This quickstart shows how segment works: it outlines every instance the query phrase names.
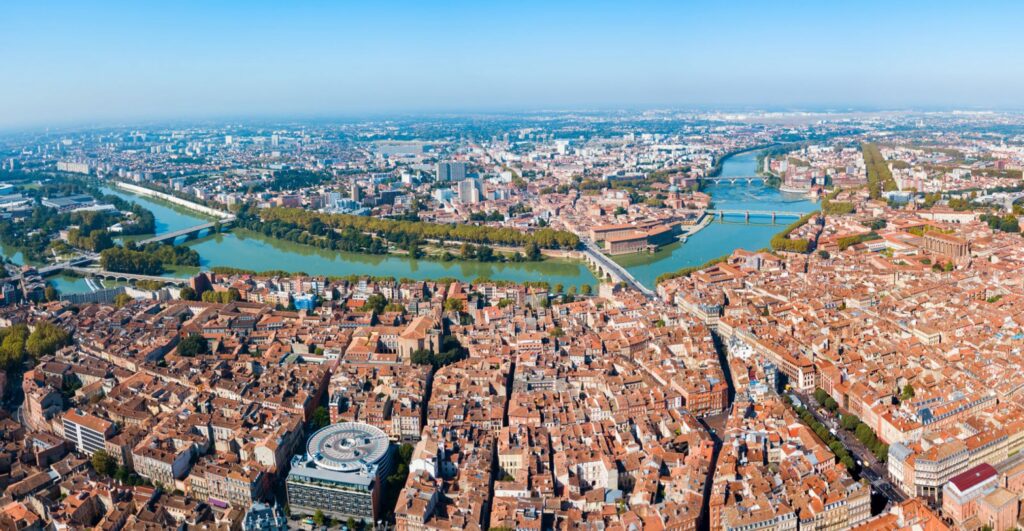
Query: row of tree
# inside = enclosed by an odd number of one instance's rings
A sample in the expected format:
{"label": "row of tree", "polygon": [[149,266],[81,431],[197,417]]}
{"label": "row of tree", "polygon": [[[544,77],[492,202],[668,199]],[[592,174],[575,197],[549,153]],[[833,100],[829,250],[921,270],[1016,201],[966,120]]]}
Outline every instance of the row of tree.
{"label": "row of tree", "polygon": [[481,211],[477,212],[472,212],[470,215],[470,220],[478,222],[500,222],[505,220],[505,216],[496,210],[486,213]]}
{"label": "row of tree", "polygon": [[100,263],[103,270],[133,274],[160,275],[165,271],[162,261],[148,253],[126,249],[121,247],[114,247],[102,251]]}
{"label": "row of tree", "polygon": [[898,189],[890,169],[876,144],[870,143],[865,143],[861,146],[867,172],[869,195],[871,199],[880,199],[883,191],[892,191]]}
{"label": "row of tree", "polygon": [[865,445],[875,456],[881,462],[886,462],[888,453],[888,445],[879,440],[872,429],[855,415],[849,414],[842,414],[840,417],[840,424],[842,428],[853,433],[861,443]]}
{"label": "row of tree", "polygon": [[[973,208],[972,202],[977,196],[977,192],[973,192],[967,197],[950,197],[947,201],[947,206],[956,211],[965,211]],[[944,197],[941,192],[924,193],[922,205],[926,208],[930,208]]]}
{"label": "row of tree", "polygon": [[820,213],[816,211],[804,215],[784,230],[774,236],[770,241],[771,248],[777,251],[783,251],[801,253],[807,253],[813,250],[811,242],[807,239],[792,239],[788,237],[793,231],[809,222],[809,221]]}
{"label": "row of tree", "polygon": [[700,265],[682,268],[674,272],[664,273],[657,277],[655,283],[656,285],[669,280],[682,277],[688,276],[694,272],[726,261],[729,255],[723,255],[723,256],[712,259]]}
{"label": "row of tree", "polygon": [[387,245],[379,239],[350,227],[336,231],[321,223],[313,223],[306,228],[293,223],[280,220],[263,221],[254,217],[248,217],[237,222],[241,227],[261,233],[266,236],[311,246],[338,251],[357,252],[371,254],[386,254],[388,250]]}
{"label": "row of tree", "polygon": [[316,234],[323,232],[320,225],[333,229],[344,230],[350,228],[362,233],[381,235],[389,241],[400,243],[404,241],[443,240],[477,243],[524,246],[532,241],[542,248],[573,249],[579,245],[579,237],[569,232],[545,228],[532,232],[527,232],[505,227],[500,228],[465,224],[445,224],[416,221],[402,221],[341,214],[328,214],[299,209],[278,207],[259,210],[261,221],[268,222],[280,221]]}
{"label": "row of tree", "polygon": [[876,232],[872,231],[867,233],[842,237],[837,240],[837,244],[840,251],[844,250],[854,245],[868,241],[880,239],[881,237]]}
{"label": "row of tree", "polygon": [[[855,460],[848,450],[839,439],[832,434],[827,427],[815,418],[811,412],[802,406],[794,406],[794,409],[803,423],[809,427],[829,448],[833,453],[846,468],[854,473],[858,468]],[[787,402],[793,405],[789,399],[788,395],[784,395]]]}
{"label": "row of tree", "polygon": [[[839,416],[841,428],[854,434],[857,439],[869,449],[879,461],[883,462],[887,461],[888,446],[878,439],[873,429],[862,421],[855,414],[839,414],[839,404],[821,388],[815,390],[814,396],[817,401],[830,412]],[[907,384],[900,397],[905,400],[914,397],[913,387]]]}
{"label": "row of tree", "polygon": [[203,292],[200,298],[203,302],[226,304],[240,300],[240,292],[235,288],[229,288],[228,290],[222,291],[207,290]]}
{"label": "row of tree", "polygon": [[295,170],[284,170],[276,171],[271,179],[260,184],[255,184],[250,187],[250,192],[255,192],[268,190],[278,192],[283,191],[300,189],[318,185],[330,181],[333,177],[327,173],[297,169]]}

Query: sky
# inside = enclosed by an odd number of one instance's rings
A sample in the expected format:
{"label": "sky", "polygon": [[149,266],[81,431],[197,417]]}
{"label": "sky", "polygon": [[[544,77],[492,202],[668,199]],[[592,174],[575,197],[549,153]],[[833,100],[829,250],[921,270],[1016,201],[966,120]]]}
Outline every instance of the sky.
{"label": "sky", "polygon": [[736,107],[814,109],[823,108],[1024,108],[1024,2],[1012,1],[711,1],[498,1],[446,2],[442,0],[396,1],[89,1],[12,0],[0,2],[0,129],[212,118],[326,117],[380,114],[575,109]]}

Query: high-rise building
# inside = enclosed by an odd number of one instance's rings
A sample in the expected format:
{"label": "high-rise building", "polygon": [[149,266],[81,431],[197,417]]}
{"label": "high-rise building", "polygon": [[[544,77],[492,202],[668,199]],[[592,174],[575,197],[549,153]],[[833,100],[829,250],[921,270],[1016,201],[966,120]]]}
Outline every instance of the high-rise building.
{"label": "high-rise building", "polygon": [[89,164],[80,162],[64,161],[58,161],[56,166],[58,171],[72,173],[89,174],[91,170]]}
{"label": "high-rise building", "polygon": [[350,192],[350,200],[357,202],[361,202],[363,197],[362,194],[362,190],[356,182],[352,182]]}
{"label": "high-rise building", "polygon": [[466,163],[457,161],[442,161],[437,163],[436,176],[437,182],[458,181],[463,181],[466,177]]}
{"label": "high-rise building", "polygon": [[479,180],[475,179],[465,179],[458,183],[458,193],[459,201],[464,204],[472,204],[480,202],[483,195],[482,191],[482,187]]}

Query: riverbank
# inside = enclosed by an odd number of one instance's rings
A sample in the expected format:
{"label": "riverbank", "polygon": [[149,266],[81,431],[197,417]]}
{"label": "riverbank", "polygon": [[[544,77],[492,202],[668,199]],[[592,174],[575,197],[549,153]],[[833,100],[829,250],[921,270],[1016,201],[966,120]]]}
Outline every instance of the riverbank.
{"label": "riverbank", "polygon": [[[721,157],[717,159],[715,164],[706,176],[709,177],[714,177],[721,176],[725,168],[725,162],[734,157],[754,152],[760,152],[769,149],[777,144],[772,143],[744,149],[727,153]],[[755,173],[749,175],[755,175]]]}
{"label": "riverbank", "polygon": [[697,223],[693,225],[689,225],[684,228],[677,239],[680,241],[685,243],[688,239],[708,226],[713,221],[714,216],[705,211]]}
{"label": "riverbank", "polygon": [[[562,259],[568,259],[583,260],[582,253],[574,249],[561,249],[539,248],[538,250],[543,257]],[[465,242],[457,241],[445,241],[433,239],[427,239],[426,242],[432,247],[438,250],[451,252],[453,251],[457,253]],[[527,251],[525,247],[518,246],[486,245],[497,253],[501,253],[510,257],[518,253],[525,255]],[[541,260],[526,260],[535,262]],[[404,252],[392,254],[406,254]]]}
{"label": "riverbank", "polygon": [[224,266],[258,270],[302,271],[310,274],[339,276],[362,275],[405,277],[424,280],[448,277],[466,281],[482,278],[519,282],[538,281],[580,287],[585,284],[596,286],[597,280],[582,261],[552,258],[537,262],[482,262],[456,259],[449,261],[417,259],[408,256],[392,255],[378,255],[329,250],[267,237],[259,233],[239,228],[228,232],[209,236],[184,243],[199,252],[201,258],[200,269],[209,269],[215,266]]}
{"label": "riverbank", "polygon": [[216,209],[169,194],[148,188],[119,181],[113,182],[116,187],[140,196],[159,199],[185,208],[206,215],[224,220],[234,218],[234,216],[228,212]]}

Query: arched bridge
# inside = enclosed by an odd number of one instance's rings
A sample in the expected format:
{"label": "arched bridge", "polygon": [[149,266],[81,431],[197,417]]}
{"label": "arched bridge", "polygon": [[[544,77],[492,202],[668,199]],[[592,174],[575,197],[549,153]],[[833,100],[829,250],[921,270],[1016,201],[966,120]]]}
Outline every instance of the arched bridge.
{"label": "arched bridge", "polygon": [[583,239],[584,246],[582,251],[587,262],[598,272],[600,276],[599,280],[604,281],[609,280],[614,283],[622,282],[649,298],[654,298],[657,294],[648,288],[635,279],[629,271],[606,256],[591,241]]}
{"label": "arched bridge", "polygon": [[738,182],[744,182],[749,185],[755,182],[765,183],[767,177],[754,175],[756,176],[712,176],[704,177],[703,180],[708,182],[721,183],[735,184]]}
{"label": "arched bridge", "polygon": [[109,271],[96,268],[69,267],[66,269],[85,276],[102,278],[116,281],[129,282],[144,280],[153,281],[178,285],[186,285],[190,279],[183,278],[167,277],[152,275],[135,274]]}

